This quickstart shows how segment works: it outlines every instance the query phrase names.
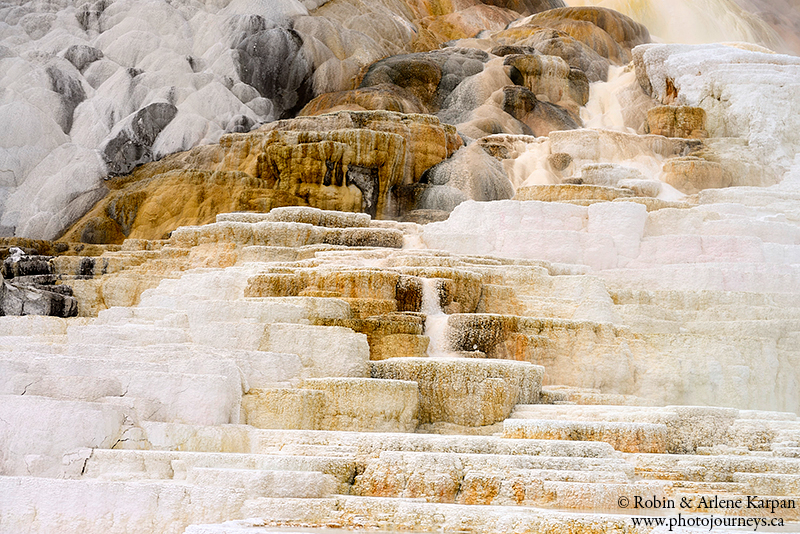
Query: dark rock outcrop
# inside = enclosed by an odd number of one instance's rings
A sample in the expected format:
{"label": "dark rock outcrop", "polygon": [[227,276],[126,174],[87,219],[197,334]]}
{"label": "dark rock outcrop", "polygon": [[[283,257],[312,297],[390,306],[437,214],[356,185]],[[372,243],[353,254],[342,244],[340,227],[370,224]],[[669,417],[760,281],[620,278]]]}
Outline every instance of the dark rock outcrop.
{"label": "dark rock outcrop", "polygon": [[[80,80],[77,75],[73,76],[67,69],[63,68],[56,64],[51,64],[46,68],[46,72],[50,80],[51,89],[60,96],[62,105],[62,111],[59,118],[59,124],[65,133],[69,133],[72,128],[74,111],[77,106],[86,99],[86,93]],[[70,69],[74,72],[70,64],[63,62]]]}
{"label": "dark rock outcrop", "polygon": [[477,144],[472,144],[457,151],[453,156],[429,169],[422,177],[421,182],[429,184],[421,193],[417,202],[413,209],[422,209],[452,211],[455,206],[468,199],[484,201],[511,199],[515,193],[513,187],[501,164],[487,153]]}
{"label": "dark rock outcrop", "polygon": [[4,279],[8,279],[18,277],[26,277],[52,274],[52,268],[49,261],[52,257],[35,255],[28,255],[18,248],[12,248],[11,255],[4,260],[2,266],[2,275]]}
{"label": "dark rock outcrop", "polygon": [[2,263],[2,276],[0,276],[0,315],[7,316],[38,315],[65,317],[72,317],[78,314],[77,300],[73,298],[71,288],[63,285],[55,285],[56,278],[52,273],[51,257],[25,254],[20,248],[11,248],[12,254]]}
{"label": "dark rock outcrop", "polygon": [[93,62],[103,58],[104,56],[103,51],[88,45],[77,44],[69,47],[64,54],[64,58],[74,65],[79,71],[83,71],[87,66]]}
{"label": "dark rock outcrop", "polygon": [[[565,32],[553,29],[542,29],[534,32],[526,41],[535,52],[545,55],[558,56],[565,60],[571,68],[578,69],[585,73],[589,81],[606,81],[610,62],[584,43],[572,37]],[[528,47],[515,47],[507,46],[503,48],[530,48]],[[516,52],[520,53],[530,53],[528,52]]]}
{"label": "dark rock outcrop", "polygon": [[378,61],[370,66],[361,83],[361,88],[385,84],[397,86],[412,94],[431,114],[438,111],[452,91],[466,78],[483,71],[484,65],[489,58],[487,53],[476,48],[450,48],[429,52],[394,56]]}
{"label": "dark rock outcrop", "polygon": [[239,115],[234,117],[233,117],[227,126],[226,133],[245,133],[250,131],[256,123],[251,118],[245,115]]}
{"label": "dark rock outcrop", "polygon": [[566,110],[554,104],[538,100],[532,91],[523,86],[507,86],[503,90],[503,110],[525,125],[529,130],[525,134],[539,136],[547,136],[551,131],[576,129],[581,127]]}
{"label": "dark rock outcrop", "polygon": [[271,100],[276,109],[278,118],[287,118],[293,116],[309,102],[313,96],[311,81],[312,65],[303,50],[303,39],[297,32],[291,29],[277,27],[258,31],[244,38],[236,45],[239,76],[243,82],[252,86],[265,98]]}
{"label": "dark rock outcrop", "polygon": [[152,147],[157,137],[166,126],[170,123],[177,113],[177,107],[171,104],[162,102],[149,104],[136,112],[123,121],[123,126],[119,132],[102,146],[101,153],[109,172],[113,176],[130,173],[137,166],[153,160]]}

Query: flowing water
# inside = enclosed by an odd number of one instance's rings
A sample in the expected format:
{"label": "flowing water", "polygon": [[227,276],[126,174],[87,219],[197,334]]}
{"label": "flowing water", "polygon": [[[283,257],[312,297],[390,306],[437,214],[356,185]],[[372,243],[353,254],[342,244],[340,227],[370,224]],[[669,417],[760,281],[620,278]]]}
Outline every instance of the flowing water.
{"label": "flowing water", "polygon": [[766,22],[754,14],[743,9],[734,0],[565,0],[569,6],[585,6],[590,5],[604,7],[616,10],[645,25],[655,41],[695,44],[732,41],[740,41],[758,44],[776,50],[782,50],[786,45],[780,35]]}
{"label": "flowing water", "polygon": [[423,288],[422,297],[422,312],[426,315],[425,324],[425,335],[429,336],[430,342],[427,352],[428,356],[433,358],[452,357],[459,357],[459,355],[451,351],[447,336],[448,326],[448,316],[442,309],[440,303],[440,291],[439,286],[442,279],[430,278],[422,278],[422,284]]}

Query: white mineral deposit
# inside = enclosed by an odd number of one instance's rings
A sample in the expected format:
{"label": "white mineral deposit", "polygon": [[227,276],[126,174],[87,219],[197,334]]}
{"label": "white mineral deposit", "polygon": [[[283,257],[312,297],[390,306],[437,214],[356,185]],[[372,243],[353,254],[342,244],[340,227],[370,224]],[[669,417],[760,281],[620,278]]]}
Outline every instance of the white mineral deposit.
{"label": "white mineral deposit", "polygon": [[793,0],[0,0],[0,534],[332,534],[338,532],[520,534],[800,532],[800,49],[800,2]]}

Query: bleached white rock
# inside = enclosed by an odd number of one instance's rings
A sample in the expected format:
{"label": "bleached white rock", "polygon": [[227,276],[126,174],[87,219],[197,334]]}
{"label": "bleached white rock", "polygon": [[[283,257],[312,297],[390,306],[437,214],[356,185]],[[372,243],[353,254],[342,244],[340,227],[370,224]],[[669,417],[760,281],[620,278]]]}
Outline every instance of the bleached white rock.
{"label": "bleached white rock", "polygon": [[[492,254],[505,257],[521,257],[566,263],[587,264],[596,269],[613,268],[619,264],[619,252],[616,248],[614,234],[623,235],[626,229],[609,224],[597,223],[589,230],[590,211],[585,207],[557,203],[502,201],[490,203],[465,202],[456,209],[447,221],[425,225],[423,240],[429,247],[463,251],[467,250],[474,254]],[[642,214],[646,211],[643,206],[624,206],[619,202],[595,208],[596,218],[604,219],[609,223],[613,220],[624,221],[623,225],[631,224],[632,235],[627,239],[620,237],[620,244],[638,246],[635,227],[641,224]],[[626,214],[637,213],[633,221],[627,221]]]}
{"label": "bleached white rock", "polygon": [[30,237],[41,239],[55,239],[63,228],[78,220],[94,203],[105,195],[107,191],[102,181],[105,171],[105,166],[98,156],[96,151],[69,144],[63,144],[53,151],[28,173],[25,182],[9,197],[8,203],[22,207],[16,214],[12,210],[3,215],[6,224],[13,225],[13,221],[5,218],[17,216],[17,229]]}
{"label": "bleached white rock", "polygon": [[34,373],[7,374],[7,379],[0,383],[0,391],[5,395],[26,395],[46,397],[57,399],[96,402],[105,397],[123,396],[124,391],[119,381],[111,378],[60,375],[56,376],[41,375]]}
{"label": "bleached white rock", "polygon": [[[39,162],[61,144],[67,142],[68,138],[53,120],[33,106],[24,101],[17,101],[0,106],[0,119],[5,124],[14,124],[18,126],[13,129],[5,128],[0,135],[0,176],[0,199],[5,200],[10,196],[24,183],[27,176]],[[19,220],[19,211],[27,207],[24,202],[17,203],[12,202],[4,208],[0,225],[16,227]]]}
{"label": "bleached white rock", "polygon": [[313,472],[291,471],[277,471],[245,469],[193,468],[187,471],[186,482],[198,486],[227,488],[231,486],[239,486],[246,489],[250,497],[255,498],[265,497],[280,498],[320,498],[329,496],[333,491],[336,485],[335,480],[329,475]]}
{"label": "bleached white rock", "polygon": [[286,352],[299,355],[304,368],[304,376],[308,378],[337,377],[369,377],[369,348],[365,334],[358,334],[347,328],[281,324],[275,323],[267,326],[259,347],[260,350]]}
{"label": "bleached white rock", "polygon": [[[191,470],[214,467],[227,469],[289,472],[293,473],[302,472],[306,474],[326,475],[335,479],[339,487],[348,486],[356,470],[355,460],[347,457],[326,457],[283,454],[279,455],[213,452],[138,450],[116,450],[94,449],[86,461],[80,477],[87,479],[118,480],[165,479],[184,480]],[[309,477],[308,480],[328,486],[328,481],[321,481],[319,477]],[[284,483],[284,487],[290,487],[292,483]]]}
{"label": "bleached white rock", "polygon": [[[750,270],[744,264],[763,264],[769,253],[770,263],[779,261],[791,264],[798,242],[798,225],[764,220],[774,216],[774,211],[750,211],[743,206],[708,204],[691,209],[664,209],[648,213],[643,205],[627,202],[600,203],[585,207],[551,203],[505,201],[489,204],[468,202],[458,207],[447,221],[429,224],[424,228],[423,239],[430,247],[481,254],[496,254],[508,257],[524,257],[558,262],[587,264],[597,271],[637,265],[665,265],[675,263],[740,263],[743,269]],[[548,225],[563,222],[561,228],[548,230]],[[746,214],[754,216],[761,220],[752,221]],[[794,269],[787,264],[787,273]]]}
{"label": "bleached white rock", "polygon": [[[111,532],[117,533],[130,532],[138,525],[148,524],[164,533],[181,534],[194,517],[212,517],[222,522],[234,508],[240,508],[249,497],[248,492],[240,488],[207,487],[160,481],[136,482],[116,482],[50,479],[26,477],[0,477],[3,524],[13,530],[39,532],[76,528],[88,533]],[[33,504],[39,512],[35,522],[29,514],[19,513],[29,504]]]}
{"label": "bleached white rock", "polygon": [[142,325],[129,324],[125,325],[104,325],[72,326],[68,328],[68,336],[71,344],[88,344],[112,346],[118,343],[143,346],[167,343],[185,343],[190,340],[187,334],[183,329],[175,328],[158,328]]}
{"label": "bleached white rock", "polygon": [[[3,454],[1,458],[0,472],[5,476],[26,475],[58,477],[62,470],[62,456],[80,449],[96,447],[111,448],[118,440],[122,439],[130,410],[104,404],[12,395],[3,395],[0,404],[0,418],[5,422],[0,430],[0,438]],[[48,435],[48,439],[41,438]]]}
{"label": "bleached white rock", "polygon": [[58,336],[67,334],[67,326],[72,322],[78,322],[56,317],[34,316],[22,316],[18,317],[0,317],[0,336],[6,337],[9,336]]}
{"label": "bleached white rock", "polygon": [[[77,367],[72,373],[96,376],[115,376],[115,371],[128,369],[168,373],[189,374],[195,373],[233,377],[238,376],[242,388],[258,388],[286,384],[301,377],[302,367],[299,356],[292,354],[228,349],[220,350],[206,346],[189,344],[145,346],[146,347],[72,344],[67,347],[67,355],[76,360],[71,364]],[[41,365],[53,365],[50,360],[44,361],[42,355],[38,355]]]}
{"label": "bleached white rock", "polygon": [[616,252],[623,258],[636,258],[639,254],[639,244],[643,236],[647,219],[647,211],[644,205],[632,203],[598,203],[587,207],[588,222],[587,229],[588,233],[608,234],[612,236]]}
{"label": "bleached white rock", "polygon": [[212,82],[190,95],[178,106],[180,110],[199,115],[210,121],[214,121],[221,126],[235,115],[246,115],[255,121],[259,118],[230,91],[218,82]]}
{"label": "bleached white rock", "polygon": [[800,59],[792,56],[759,52],[723,45],[665,45],[647,44],[636,48],[634,53],[638,79],[656,98],[665,103],[668,98],[667,79],[677,91],[677,99],[681,104],[702,107],[707,113],[706,128],[712,137],[739,137],[747,140],[751,151],[756,155],[763,165],[771,166],[783,174],[793,160],[800,144],[800,123],[797,118],[800,99]]}

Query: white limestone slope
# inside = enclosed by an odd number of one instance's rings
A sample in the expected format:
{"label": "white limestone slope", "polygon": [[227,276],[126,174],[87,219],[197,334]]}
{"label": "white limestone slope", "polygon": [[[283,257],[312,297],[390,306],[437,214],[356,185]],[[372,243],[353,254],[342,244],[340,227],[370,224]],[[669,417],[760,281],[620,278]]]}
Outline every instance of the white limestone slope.
{"label": "white limestone slope", "polygon": [[[626,262],[625,285],[605,282],[620,269],[592,270],[584,265],[463,253],[477,240],[441,233],[448,226],[369,221],[362,214],[324,213],[308,208],[282,208],[271,214],[228,214],[206,227],[183,227],[166,243],[132,242],[96,261],[116,263],[119,269],[91,280],[72,280],[84,304],[97,318],[0,317],[0,532],[169,532],[262,533],[271,526],[425,531],[524,532],[639,532],[617,505],[621,496],[695,497],[712,493],[792,496],[800,474],[796,361],[798,312],[795,292],[640,289],[630,272],[658,269],[635,254],[659,228],[707,231],[701,208],[646,211],[640,204],[607,202],[584,207],[558,203],[510,202],[464,204],[449,220],[454,229],[464,213],[471,214],[470,231],[487,240],[496,224],[537,227],[544,237],[563,241],[569,233],[601,236],[609,258]],[[296,235],[297,220],[336,221],[357,228],[365,243],[395,231],[408,244],[437,235],[462,253],[399,247],[398,239],[383,240],[383,247],[324,245],[312,239],[329,229],[308,224],[304,236]],[[429,285],[446,322],[443,334],[455,350],[446,358],[425,354],[421,315],[423,285]],[[758,228],[758,235],[786,243],[790,224]],[[750,196],[760,209],[781,196]],[[546,222],[562,219],[572,230],[549,230]],[[148,277],[161,280],[145,290],[134,282]],[[137,305],[105,307],[116,299],[138,301]],[[716,214],[743,210],[719,203]],[[792,513],[781,516],[789,523],[800,519]],[[413,309],[398,313],[401,302]]]}
{"label": "white limestone slope", "polygon": [[748,140],[748,147],[758,158],[762,165],[774,167],[782,174],[792,165],[800,143],[800,57],[756,51],[718,44],[708,45],[651,45],[642,45],[634,52],[637,76],[642,84],[650,86],[652,96],[664,103],[671,101],[669,84],[678,92],[676,104],[702,107],[707,113],[707,129],[710,137],[738,137]]}
{"label": "white limestone slope", "polygon": [[[795,391],[800,380],[795,363],[800,346],[798,340],[800,289],[800,227],[796,204],[797,192],[786,186],[703,191],[699,205],[686,209],[669,208],[648,212],[643,205],[630,202],[602,202],[587,207],[553,202],[464,203],[457,208],[448,221],[426,225],[422,240],[430,247],[455,251],[587,265],[590,273],[604,282],[598,292],[614,304],[601,314],[602,307],[565,310],[567,318],[590,317],[594,320],[627,325],[648,348],[643,351],[634,344],[611,364],[604,352],[577,348],[570,357],[581,363],[573,366],[567,357],[548,367],[559,382],[592,387],[610,387],[616,392],[643,396],[670,403],[694,403],[795,411],[800,409]],[[535,306],[528,312],[537,315]]]}
{"label": "white limestone slope", "polygon": [[[110,173],[127,173],[134,165],[202,144],[215,143],[224,132],[247,131],[255,124],[275,120],[316,94],[344,89],[359,69],[377,59],[402,50],[414,34],[396,14],[386,22],[395,27],[392,38],[380,38],[375,30],[350,30],[335,20],[310,17],[307,6],[297,0],[182,2],[178,4],[162,0],[97,2],[69,0],[57,2],[13,2],[0,5],[0,156],[0,234],[53,240],[107,192],[102,180]],[[141,112],[156,104],[169,112],[157,120],[141,123]],[[143,131],[136,131],[136,123],[144,124]],[[313,9],[321,2],[309,2]]]}

